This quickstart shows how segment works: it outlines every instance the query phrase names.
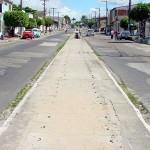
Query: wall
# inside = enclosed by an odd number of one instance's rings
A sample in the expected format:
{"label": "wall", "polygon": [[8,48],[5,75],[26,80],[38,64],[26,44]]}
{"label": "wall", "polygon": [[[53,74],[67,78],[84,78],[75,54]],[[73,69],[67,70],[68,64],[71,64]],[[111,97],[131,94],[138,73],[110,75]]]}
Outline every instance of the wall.
{"label": "wall", "polygon": [[149,17],[149,21],[146,22],[146,23],[145,36],[148,37],[150,37],[150,19]]}

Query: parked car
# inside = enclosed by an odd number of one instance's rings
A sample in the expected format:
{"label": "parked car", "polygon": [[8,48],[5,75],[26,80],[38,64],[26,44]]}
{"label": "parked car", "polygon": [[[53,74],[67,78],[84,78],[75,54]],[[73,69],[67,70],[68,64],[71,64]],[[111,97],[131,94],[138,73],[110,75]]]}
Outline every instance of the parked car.
{"label": "parked car", "polygon": [[27,29],[22,33],[22,37],[20,38],[24,39],[29,38],[33,39],[34,37],[34,31],[33,33],[32,29]]}
{"label": "parked car", "polygon": [[37,28],[33,28],[32,30],[34,34],[34,37],[39,38],[41,35],[41,33],[39,29]]}
{"label": "parked car", "polygon": [[118,39],[123,40],[121,39],[130,40],[131,38],[131,36],[130,31],[121,31],[118,35]]}
{"label": "parked car", "polygon": [[88,29],[86,33],[86,36],[94,36],[94,30],[92,29]]}

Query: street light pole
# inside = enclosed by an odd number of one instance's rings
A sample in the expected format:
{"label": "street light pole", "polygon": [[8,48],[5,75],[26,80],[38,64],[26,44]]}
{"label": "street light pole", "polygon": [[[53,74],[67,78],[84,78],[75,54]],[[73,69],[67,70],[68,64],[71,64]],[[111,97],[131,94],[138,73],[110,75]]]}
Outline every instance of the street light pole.
{"label": "street light pole", "polygon": [[49,18],[51,16],[51,12],[49,8],[49,13],[48,11],[49,14]]}
{"label": "street light pole", "polygon": [[99,28],[100,30],[100,25],[101,27],[100,22],[100,8],[95,8],[99,10]]}
{"label": "street light pole", "polygon": [[107,1],[102,1],[100,2],[105,2],[106,4],[106,29],[108,25],[108,18],[107,20],[108,13],[107,15],[108,7]]}
{"label": "street light pole", "polygon": [[97,27],[96,16],[96,11],[92,11],[95,13],[95,24]]}
{"label": "street light pole", "polygon": [[57,12],[58,14],[58,27],[56,28],[59,28],[59,14],[62,12]]}
{"label": "street light pole", "polygon": [[129,19],[128,20],[128,30],[130,30],[130,19],[129,14],[131,10],[131,0],[129,0],[129,4],[128,15]]}
{"label": "street light pole", "polygon": [[92,13],[91,15],[91,22],[92,20]]}

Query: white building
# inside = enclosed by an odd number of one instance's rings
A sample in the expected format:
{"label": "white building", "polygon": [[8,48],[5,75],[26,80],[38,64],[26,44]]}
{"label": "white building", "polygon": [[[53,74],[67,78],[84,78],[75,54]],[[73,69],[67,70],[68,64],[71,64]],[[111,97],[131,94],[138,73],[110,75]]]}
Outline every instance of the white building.
{"label": "white building", "polygon": [[3,34],[4,30],[4,26],[3,15],[5,12],[10,10],[11,12],[12,8],[12,2],[9,0],[0,0],[0,36]]}

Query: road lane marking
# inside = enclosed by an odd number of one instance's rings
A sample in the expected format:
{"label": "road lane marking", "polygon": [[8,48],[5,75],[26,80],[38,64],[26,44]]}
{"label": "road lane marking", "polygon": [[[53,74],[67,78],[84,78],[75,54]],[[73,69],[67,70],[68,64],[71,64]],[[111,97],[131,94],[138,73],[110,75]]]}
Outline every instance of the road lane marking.
{"label": "road lane marking", "polygon": [[57,46],[58,42],[45,42],[39,45],[40,46]]}
{"label": "road lane marking", "polygon": [[128,63],[127,65],[131,68],[138,70],[147,74],[150,75],[150,64],[146,63]]}

